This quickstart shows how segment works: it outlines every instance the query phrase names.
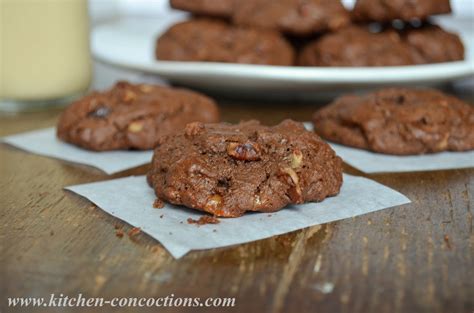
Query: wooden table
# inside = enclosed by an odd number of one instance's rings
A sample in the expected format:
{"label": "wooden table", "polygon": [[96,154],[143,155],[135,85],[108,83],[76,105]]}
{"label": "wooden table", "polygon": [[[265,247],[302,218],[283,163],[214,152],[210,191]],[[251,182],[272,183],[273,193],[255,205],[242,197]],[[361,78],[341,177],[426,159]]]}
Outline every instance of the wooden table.
{"label": "wooden table", "polygon": [[[0,276],[1,312],[8,311],[6,297],[48,297],[51,293],[75,296],[80,293],[90,297],[158,297],[173,294],[177,297],[236,297],[235,308],[209,308],[208,311],[253,312],[474,312],[474,235],[473,231],[474,169],[415,173],[366,175],[346,165],[345,172],[370,178],[406,194],[414,203],[242,245],[206,251],[192,252],[179,260],[174,260],[157,241],[142,233],[132,239],[127,236],[117,238],[114,227],[119,224],[127,232],[131,227],[105,213],[85,199],[62,190],[63,186],[146,173],[146,166],[109,176],[96,170],[26,153],[8,146],[0,145]],[[275,123],[286,117],[307,121],[315,106],[308,104],[291,105],[287,104],[263,105],[221,102],[224,120],[234,122],[241,119],[258,118],[267,123]],[[0,117],[1,135],[55,125],[58,111]],[[72,311],[107,312],[110,308],[97,308]],[[181,312],[184,308],[159,308],[165,312]],[[51,308],[35,308],[33,312],[53,312]],[[137,308],[124,308],[119,311],[136,312]],[[467,96],[472,103],[472,89]],[[69,311],[63,308],[56,311]]]}

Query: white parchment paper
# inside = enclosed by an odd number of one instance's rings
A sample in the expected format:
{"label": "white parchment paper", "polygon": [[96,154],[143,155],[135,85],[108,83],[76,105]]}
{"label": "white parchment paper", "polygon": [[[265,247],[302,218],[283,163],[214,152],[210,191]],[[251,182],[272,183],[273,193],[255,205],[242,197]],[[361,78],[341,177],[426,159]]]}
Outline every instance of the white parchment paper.
{"label": "white parchment paper", "polygon": [[64,142],[57,139],[55,128],[48,128],[9,136],[2,138],[2,141],[6,143],[26,151],[37,154],[51,157],[63,160],[92,166],[101,170],[108,174],[111,174],[142,165],[151,162],[153,151],[117,151],[97,152],[86,150]]}
{"label": "white parchment paper", "polygon": [[257,240],[315,225],[352,217],[403,204],[410,203],[409,199],[396,191],[369,179],[344,174],[344,181],[340,194],[335,197],[327,198],[322,202],[291,206],[273,214],[261,213],[250,213],[238,218],[221,218],[219,224],[196,225],[187,223],[188,218],[198,219],[203,214],[198,211],[166,204],[164,208],[160,209],[153,208],[152,204],[156,198],[153,191],[148,185],[144,176],[137,176],[68,187],[64,188],[87,198],[108,213],[142,230],[162,243],[165,248],[176,258],[181,257],[191,250],[207,249],[228,246]]}
{"label": "white parchment paper", "polygon": [[445,152],[432,154],[409,156],[400,156],[388,155],[370,152],[365,150],[348,147],[333,143],[330,143],[331,146],[342,159],[348,164],[366,173],[391,172],[406,172],[427,171],[451,169],[468,168],[474,167],[474,151],[462,152]]}
{"label": "white parchment paper", "polygon": [[[405,156],[388,155],[345,146],[338,144],[329,142],[330,145],[343,160],[346,163],[363,172],[368,173],[395,172],[406,172],[427,171],[453,169],[468,168],[474,167],[474,150],[465,152],[445,152],[432,154]],[[313,125],[309,122],[305,122],[305,127],[309,130],[313,130]]]}

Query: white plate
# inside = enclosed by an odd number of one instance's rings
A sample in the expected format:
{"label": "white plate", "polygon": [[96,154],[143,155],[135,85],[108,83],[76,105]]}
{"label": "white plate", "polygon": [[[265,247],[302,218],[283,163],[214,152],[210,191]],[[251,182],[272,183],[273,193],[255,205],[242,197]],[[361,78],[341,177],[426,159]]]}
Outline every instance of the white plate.
{"label": "white plate", "polygon": [[156,19],[126,19],[116,22],[97,26],[92,32],[92,52],[97,59],[106,63],[130,69],[156,74],[174,83],[211,91],[230,92],[241,95],[258,93],[263,94],[308,94],[324,92],[371,88],[383,85],[430,85],[447,82],[474,75],[474,31],[471,26],[472,20],[457,20],[452,17],[446,17],[438,21],[448,29],[459,32],[462,36],[466,49],[466,60],[461,62],[453,62],[440,64],[392,67],[349,68],[265,66],[202,62],[182,62],[158,61],[154,59],[154,46],[157,37],[171,25],[187,17],[182,14],[170,14]]}

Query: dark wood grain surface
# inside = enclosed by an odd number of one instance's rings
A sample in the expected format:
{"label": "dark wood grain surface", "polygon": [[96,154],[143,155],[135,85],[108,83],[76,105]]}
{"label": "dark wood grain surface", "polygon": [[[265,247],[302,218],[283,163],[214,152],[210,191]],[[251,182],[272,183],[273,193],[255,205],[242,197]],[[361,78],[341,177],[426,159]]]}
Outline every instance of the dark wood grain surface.
{"label": "dark wood grain surface", "polygon": [[[180,308],[161,308],[148,311],[179,312],[185,311],[242,312],[420,312],[438,313],[474,311],[474,235],[473,231],[474,169],[414,173],[366,175],[346,166],[346,172],[371,178],[407,195],[414,203],[238,246],[189,253],[181,259],[175,261],[157,241],[144,234],[138,234],[132,241],[127,235],[119,239],[115,234],[115,226],[120,225],[126,233],[132,227],[103,212],[88,201],[61,189],[65,186],[145,173],[147,165],[109,177],[97,170],[27,153],[5,145],[0,145],[0,312],[7,312],[109,312],[112,308],[78,309],[55,308],[15,309],[7,308],[7,297],[48,297],[51,293],[75,296],[80,293],[92,297],[158,297],[173,294],[177,297],[236,297],[235,308],[184,309]],[[224,120],[234,122],[243,119],[256,118],[272,124],[289,117],[303,121],[308,120],[315,105],[282,103],[277,105],[220,101]],[[0,136],[54,125],[59,111],[0,117]],[[472,102],[472,89],[466,93],[458,93]],[[116,311],[137,312],[137,308],[123,308]]]}

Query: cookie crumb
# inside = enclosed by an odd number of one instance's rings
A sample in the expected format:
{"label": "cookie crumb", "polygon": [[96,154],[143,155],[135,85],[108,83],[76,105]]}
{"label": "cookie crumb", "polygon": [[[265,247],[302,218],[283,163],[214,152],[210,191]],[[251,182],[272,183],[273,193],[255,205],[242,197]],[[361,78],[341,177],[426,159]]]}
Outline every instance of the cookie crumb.
{"label": "cookie crumb", "polygon": [[214,216],[210,216],[206,215],[201,217],[197,220],[193,220],[195,219],[189,218],[187,220],[188,224],[195,224],[199,225],[212,224],[216,224],[220,223],[219,219]]}
{"label": "cookie crumb", "polygon": [[134,227],[128,232],[128,236],[131,238],[137,235],[141,232],[141,228],[135,227]]}
{"label": "cookie crumb", "polygon": [[449,236],[448,235],[444,235],[444,239],[446,246],[449,250],[452,250],[452,247],[449,240]]}
{"label": "cookie crumb", "polygon": [[164,202],[158,198],[156,198],[153,204],[153,207],[157,209],[160,209],[164,207]]}
{"label": "cookie crumb", "polygon": [[116,237],[121,238],[124,236],[124,233],[122,229],[117,229],[115,233]]}
{"label": "cookie crumb", "polygon": [[156,245],[154,246],[152,246],[150,250],[155,253],[159,252],[161,248],[159,247],[161,246]]}

